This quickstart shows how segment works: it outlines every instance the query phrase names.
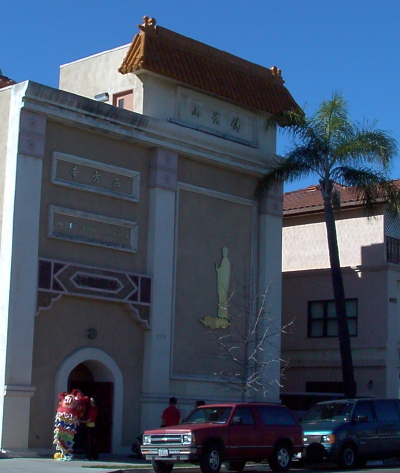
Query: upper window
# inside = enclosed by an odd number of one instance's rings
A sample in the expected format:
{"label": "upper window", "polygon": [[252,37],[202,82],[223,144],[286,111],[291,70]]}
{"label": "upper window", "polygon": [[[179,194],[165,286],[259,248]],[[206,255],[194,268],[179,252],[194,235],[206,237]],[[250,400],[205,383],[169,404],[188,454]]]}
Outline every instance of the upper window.
{"label": "upper window", "polygon": [[[337,337],[338,333],[336,313],[335,304],[333,300],[327,301],[311,301],[308,305],[308,338]],[[346,302],[347,319],[350,336],[357,336],[358,307],[358,303],[357,299],[348,299]]]}
{"label": "upper window", "polygon": [[133,111],[133,90],[129,90],[129,91],[120,92],[113,95],[113,105],[130,111]]}

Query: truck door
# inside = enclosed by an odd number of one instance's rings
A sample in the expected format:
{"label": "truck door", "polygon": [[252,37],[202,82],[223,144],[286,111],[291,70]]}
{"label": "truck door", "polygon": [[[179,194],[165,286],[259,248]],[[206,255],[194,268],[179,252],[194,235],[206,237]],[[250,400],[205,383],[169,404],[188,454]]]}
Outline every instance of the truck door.
{"label": "truck door", "polygon": [[226,459],[233,459],[231,460],[252,458],[256,459],[259,455],[259,430],[250,407],[242,407],[238,406],[233,413],[229,426],[226,429]]}

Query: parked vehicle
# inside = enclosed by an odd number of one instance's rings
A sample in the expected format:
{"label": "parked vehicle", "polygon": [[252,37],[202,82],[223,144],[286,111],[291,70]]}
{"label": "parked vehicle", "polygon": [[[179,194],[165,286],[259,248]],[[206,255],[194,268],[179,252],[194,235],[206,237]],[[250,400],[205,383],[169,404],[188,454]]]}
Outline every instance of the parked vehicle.
{"label": "parked vehicle", "polygon": [[304,434],[305,451],[296,456],[302,461],[313,462],[327,460],[337,462],[342,469],[362,467],[370,460],[381,460],[400,456],[400,399],[371,399],[361,398],[338,400],[318,403],[310,409],[301,422]]}
{"label": "parked vehicle", "polygon": [[202,406],[196,409],[185,419],[184,424],[145,431],[141,448],[142,455],[151,461],[155,473],[170,473],[175,462],[187,462],[199,464],[202,473],[218,473],[223,462],[228,471],[241,472],[244,468],[247,461],[259,462],[267,459],[272,470],[278,472],[287,471],[291,465],[292,456],[303,449],[301,426],[288,408],[279,404],[256,403],[226,403]]}
{"label": "parked vehicle", "polygon": [[281,402],[290,409],[300,422],[312,406],[319,402],[336,400],[337,399],[343,399],[345,395],[338,393],[307,392],[281,392],[280,397]]}

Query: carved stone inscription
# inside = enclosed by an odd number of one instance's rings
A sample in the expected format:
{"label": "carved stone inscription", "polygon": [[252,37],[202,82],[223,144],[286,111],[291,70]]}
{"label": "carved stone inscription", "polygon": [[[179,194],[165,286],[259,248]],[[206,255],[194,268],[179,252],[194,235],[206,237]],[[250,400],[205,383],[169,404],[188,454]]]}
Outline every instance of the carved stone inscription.
{"label": "carved stone inscription", "polygon": [[204,100],[204,96],[192,92],[189,93],[180,88],[179,113],[179,119],[184,122],[189,123],[203,130],[212,130],[217,134],[228,139],[231,138],[254,146],[256,143],[256,117],[250,113],[246,113],[242,110],[236,107],[227,105],[220,101]]}
{"label": "carved stone inscription", "polygon": [[49,227],[49,235],[50,237],[111,248],[132,252],[137,252],[137,223],[120,219],[115,219],[95,214],[78,211],[55,206],[50,206]]}
{"label": "carved stone inscription", "polygon": [[62,153],[56,152],[53,154],[52,171],[52,182],[59,185],[77,188],[81,190],[108,195],[126,200],[139,201],[139,195],[140,173],[138,172],[125,169],[74,156],[69,155]]}

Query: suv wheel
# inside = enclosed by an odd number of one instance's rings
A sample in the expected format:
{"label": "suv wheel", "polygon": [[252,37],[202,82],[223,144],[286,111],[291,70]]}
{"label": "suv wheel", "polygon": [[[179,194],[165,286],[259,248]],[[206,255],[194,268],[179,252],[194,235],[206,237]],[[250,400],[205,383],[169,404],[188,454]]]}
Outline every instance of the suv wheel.
{"label": "suv wheel", "polygon": [[171,473],[172,470],[174,465],[173,463],[166,463],[162,461],[156,460],[152,457],[151,464],[152,462],[152,467],[155,473]]}
{"label": "suv wheel", "polygon": [[342,448],[338,456],[337,462],[342,469],[352,469],[357,467],[358,463],[358,455],[355,446],[349,444],[345,444]]}
{"label": "suv wheel", "polygon": [[225,462],[225,467],[228,471],[232,472],[236,472],[239,473],[243,471],[245,467],[246,462],[242,461],[243,462],[237,461],[233,461],[235,462]]}
{"label": "suv wheel", "polygon": [[286,472],[290,468],[292,460],[292,453],[291,449],[287,444],[283,443],[279,443],[275,448],[273,453],[269,460],[269,465],[273,472]]}
{"label": "suv wheel", "polygon": [[211,445],[206,446],[199,460],[200,469],[202,473],[219,473],[221,466],[221,451],[219,447],[213,444],[209,444]]}

